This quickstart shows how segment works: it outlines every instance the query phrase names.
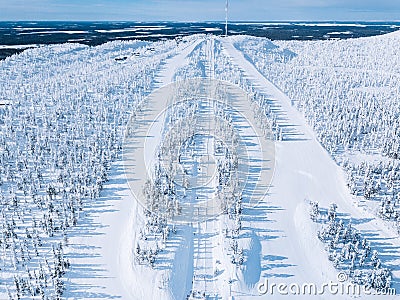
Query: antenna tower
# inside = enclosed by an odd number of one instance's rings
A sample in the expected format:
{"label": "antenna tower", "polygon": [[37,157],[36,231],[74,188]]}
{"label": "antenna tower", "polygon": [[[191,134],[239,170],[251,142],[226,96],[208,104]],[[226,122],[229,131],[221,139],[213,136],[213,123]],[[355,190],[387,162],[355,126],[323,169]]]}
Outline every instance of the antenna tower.
{"label": "antenna tower", "polygon": [[226,14],[225,19],[225,36],[228,36],[228,0],[226,0],[225,11]]}

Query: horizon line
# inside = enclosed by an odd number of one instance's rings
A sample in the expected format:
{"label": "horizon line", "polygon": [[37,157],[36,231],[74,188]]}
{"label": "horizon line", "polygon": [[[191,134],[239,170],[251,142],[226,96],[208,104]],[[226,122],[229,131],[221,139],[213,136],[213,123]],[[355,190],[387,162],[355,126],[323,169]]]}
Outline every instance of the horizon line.
{"label": "horizon line", "polygon": [[[208,20],[198,21],[189,20],[185,21],[163,20],[149,20],[145,21],[135,20],[88,20],[67,20],[59,19],[55,20],[49,19],[43,19],[37,20],[31,19],[33,20],[0,20],[0,22],[124,22],[147,23],[225,23],[225,20]],[[298,22],[307,23],[345,23],[352,22],[369,23],[373,22],[386,23],[399,23],[400,19],[396,20],[262,20],[231,20],[227,23],[252,23],[256,24],[271,23],[300,23]]]}

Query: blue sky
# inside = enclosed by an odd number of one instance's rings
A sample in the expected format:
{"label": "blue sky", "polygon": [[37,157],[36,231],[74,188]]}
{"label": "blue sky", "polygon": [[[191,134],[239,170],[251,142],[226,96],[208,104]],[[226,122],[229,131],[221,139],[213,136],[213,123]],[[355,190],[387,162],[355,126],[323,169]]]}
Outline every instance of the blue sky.
{"label": "blue sky", "polygon": [[[224,10],[225,0],[83,0],[0,0],[0,20],[121,20],[144,21],[170,20],[177,21],[193,21],[224,20]],[[400,20],[400,1],[396,0],[258,0],[230,0],[230,19],[248,21],[307,20],[313,21],[322,20]]]}

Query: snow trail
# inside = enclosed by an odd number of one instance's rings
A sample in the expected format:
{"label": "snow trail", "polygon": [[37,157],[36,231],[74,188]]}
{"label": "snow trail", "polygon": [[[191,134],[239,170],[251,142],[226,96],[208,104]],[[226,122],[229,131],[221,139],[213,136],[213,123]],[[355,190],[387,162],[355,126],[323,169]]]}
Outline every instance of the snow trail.
{"label": "snow trail", "polygon": [[[281,114],[278,123],[285,128],[284,134],[286,138],[281,142],[276,142],[276,169],[267,203],[263,203],[269,213],[269,228],[264,228],[269,232],[261,242],[264,260],[267,264],[261,277],[272,278],[280,278],[274,282],[298,283],[309,282],[321,284],[330,280],[336,281],[337,272],[330,263],[321,243],[317,238],[315,233],[316,229],[309,219],[308,210],[305,199],[317,201],[324,207],[328,207],[333,201],[339,205],[339,211],[352,216],[363,234],[380,236],[372,242],[372,247],[380,248],[385,253],[383,259],[387,265],[393,269],[395,278],[400,275],[398,266],[399,258],[395,253],[399,243],[398,239],[383,226],[381,222],[354,206],[352,198],[346,186],[343,172],[317,140],[315,134],[298,111],[291,106],[289,98],[261,74],[243,55],[233,44],[234,38],[221,39],[226,52],[256,87],[271,99],[279,109]],[[395,288],[399,289],[399,282],[395,279],[393,284]],[[257,222],[252,223],[257,229]]]}
{"label": "snow trail", "polygon": [[[142,209],[135,199],[130,190],[126,177],[124,163],[121,159],[113,164],[110,176],[110,181],[106,184],[99,200],[86,213],[96,227],[90,230],[84,225],[78,225],[76,236],[71,239],[71,244],[78,254],[73,256],[71,272],[68,273],[68,289],[65,294],[66,299],[76,299],[78,294],[80,298],[89,299],[157,299],[164,299],[168,297],[163,289],[158,289],[163,273],[154,274],[144,269],[138,270],[132,269],[135,234],[135,227],[142,218]],[[185,58],[202,39],[193,39],[180,49],[180,53],[167,59],[157,77],[155,87],[160,87],[171,82],[177,68],[185,62]],[[145,166],[139,166],[136,170],[136,178],[144,180],[134,184],[143,185],[146,175]],[[145,107],[165,107],[167,103],[147,103]],[[143,148],[135,150],[137,157],[143,157]],[[145,136],[145,132],[137,131],[139,139]],[[141,122],[146,122],[146,108],[143,113],[145,115]],[[84,234],[87,230],[90,234]]]}

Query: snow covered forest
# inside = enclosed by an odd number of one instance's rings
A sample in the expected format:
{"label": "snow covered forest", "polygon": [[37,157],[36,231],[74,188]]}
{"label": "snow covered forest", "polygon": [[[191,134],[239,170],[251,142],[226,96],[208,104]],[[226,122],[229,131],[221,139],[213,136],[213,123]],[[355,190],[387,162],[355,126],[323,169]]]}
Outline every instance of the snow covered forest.
{"label": "snow covered forest", "polygon": [[[348,281],[380,292],[400,288],[399,248],[400,220],[400,59],[397,53],[400,35],[396,32],[387,35],[357,39],[318,41],[275,41],[247,36],[224,37],[197,35],[156,42],[116,41],[94,47],[72,44],[46,46],[28,50],[0,62],[0,273],[0,299],[229,299],[260,297],[256,286],[265,279],[286,284],[312,282],[319,284],[337,280],[338,271],[348,274]],[[170,82],[176,82],[171,94],[186,101],[171,103],[167,96],[154,98],[148,96],[167,89]],[[192,80],[196,78],[211,80],[211,93],[205,98],[198,97],[208,82]],[[237,97],[235,89],[241,90],[246,97]],[[323,299],[336,298],[328,293]]]}
{"label": "snow covered forest", "polygon": [[353,195],[358,196],[359,205],[368,208],[378,216],[393,223],[394,229],[400,232],[400,132],[399,77],[400,59],[396,54],[396,44],[399,38],[397,33],[386,36],[385,40],[380,37],[364,38],[346,41],[307,42],[285,41],[274,43],[253,39],[239,46],[263,74],[283,90],[291,99],[293,104],[305,117],[316,133],[319,141],[338,163],[346,170],[349,189]]}
{"label": "snow covered forest", "polygon": [[[107,180],[111,163],[120,155],[126,124],[131,113],[139,108],[154,79],[155,71],[163,59],[180,50],[175,41],[148,44],[143,42],[116,42],[93,48],[74,44],[50,46],[24,53],[2,62],[1,90],[3,99],[13,104],[0,106],[1,122],[0,142],[1,146],[1,191],[0,196],[2,208],[1,222],[2,234],[1,238],[2,284],[11,298],[19,299],[24,296],[39,296],[44,299],[60,299],[64,289],[62,278],[69,265],[69,260],[64,257],[63,249],[68,246],[68,240],[71,228],[78,223],[84,207],[95,201]],[[125,55],[141,57],[128,67],[118,64],[118,58]]]}

